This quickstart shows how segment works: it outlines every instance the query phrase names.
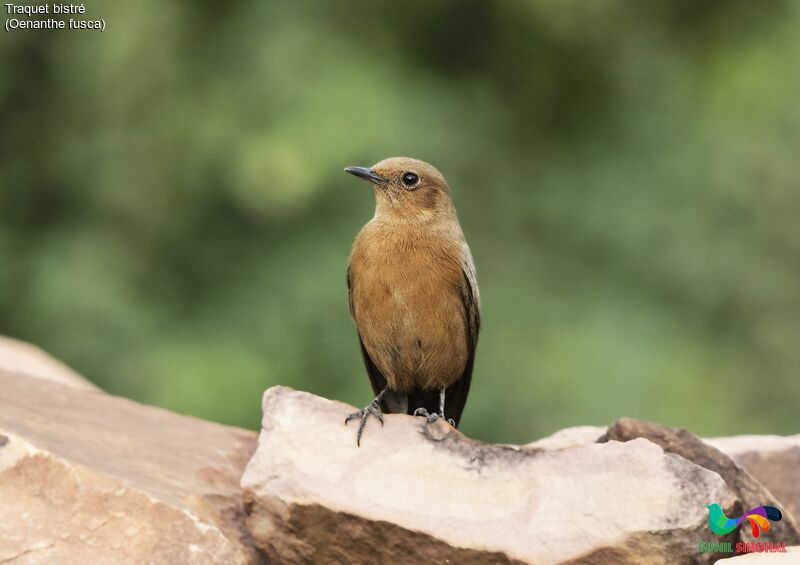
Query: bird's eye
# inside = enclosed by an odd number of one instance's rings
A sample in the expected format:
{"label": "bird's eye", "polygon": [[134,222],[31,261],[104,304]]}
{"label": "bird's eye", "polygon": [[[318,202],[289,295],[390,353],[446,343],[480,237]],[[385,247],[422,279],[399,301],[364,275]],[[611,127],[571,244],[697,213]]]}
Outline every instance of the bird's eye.
{"label": "bird's eye", "polygon": [[401,178],[402,182],[405,186],[410,188],[415,186],[419,181],[418,175],[412,172],[405,172]]}

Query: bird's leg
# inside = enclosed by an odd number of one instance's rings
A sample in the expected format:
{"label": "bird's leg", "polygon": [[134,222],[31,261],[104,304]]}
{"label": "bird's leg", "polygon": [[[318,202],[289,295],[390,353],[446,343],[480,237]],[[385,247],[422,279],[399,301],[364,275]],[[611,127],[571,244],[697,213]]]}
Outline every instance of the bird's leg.
{"label": "bird's leg", "polygon": [[380,407],[380,402],[387,391],[389,387],[385,387],[375,398],[371,403],[364,408],[348,416],[345,421],[345,425],[352,419],[360,418],[360,422],[357,434],[357,446],[360,446],[360,439],[366,424],[369,415],[371,414],[377,418],[383,427],[384,422],[382,413]]}
{"label": "bird's leg", "polygon": [[440,409],[439,413],[430,413],[423,407],[417,408],[414,412],[414,416],[422,416],[426,417],[429,423],[435,421],[440,418],[446,420],[451,426],[455,427],[455,423],[453,419],[445,419],[445,401],[446,387],[443,387],[440,392]]}

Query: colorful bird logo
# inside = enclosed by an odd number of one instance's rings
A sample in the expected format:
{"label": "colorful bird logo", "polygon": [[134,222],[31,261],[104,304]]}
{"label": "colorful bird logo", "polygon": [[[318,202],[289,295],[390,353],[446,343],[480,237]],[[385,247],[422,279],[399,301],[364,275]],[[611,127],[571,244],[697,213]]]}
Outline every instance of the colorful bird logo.
{"label": "colorful bird logo", "polygon": [[770,521],[780,521],[782,518],[782,513],[778,508],[771,506],[759,506],[748,511],[740,517],[735,519],[729,518],[724,514],[722,509],[718,503],[707,505],[709,512],[709,527],[714,534],[721,536],[729,533],[737,528],[746,520],[750,521],[753,537],[758,538],[761,531],[768,532],[770,528]]}

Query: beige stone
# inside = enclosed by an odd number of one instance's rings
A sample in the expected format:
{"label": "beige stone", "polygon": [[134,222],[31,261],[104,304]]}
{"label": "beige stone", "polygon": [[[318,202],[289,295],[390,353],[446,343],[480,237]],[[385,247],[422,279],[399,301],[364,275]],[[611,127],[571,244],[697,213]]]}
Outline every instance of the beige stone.
{"label": "beige stone", "polygon": [[[703,442],[721,452],[747,471],[757,482],[766,487],[783,510],[794,518],[795,524],[800,514],[800,435],[788,436],[764,435],[743,435],[729,437],[703,438]],[[606,428],[593,426],[580,426],[560,430],[552,435],[527,445],[526,447],[539,447],[547,449],[557,449],[592,443],[606,433]],[[645,437],[654,441],[666,449],[671,449],[666,441],[660,441],[641,430],[637,432],[629,431],[625,437]],[[761,495],[764,491],[756,490],[754,499]],[[677,443],[685,446],[685,442],[678,437]],[[656,424],[659,429],[665,428]],[[699,451],[707,451],[703,447]],[[708,462],[701,464],[707,466]]]}
{"label": "beige stone", "polygon": [[0,373],[0,563],[35,564],[254,563],[258,558],[242,525],[242,509],[239,477],[255,446],[256,434],[144,406],[131,401],[42,380]]}
{"label": "beige stone", "polygon": [[101,390],[67,366],[35,346],[28,343],[0,336],[0,372],[28,377],[34,377],[89,390]]}
{"label": "beige stone", "polygon": [[[786,506],[779,498],[727,455],[684,429],[673,428],[650,422],[624,418],[612,424],[601,441],[613,440],[622,441],[645,438],[661,446],[664,450],[685,458],[705,468],[717,472],[731,489],[737,499],[737,505],[725,514],[730,517],[735,517],[750,509],[767,504],[782,507]],[[791,514],[784,512],[782,520],[772,528],[770,535],[777,541],[782,541],[789,545],[800,545],[800,532]],[[736,538],[746,542],[759,541],[754,539],[749,528],[745,527],[735,531]]]}
{"label": "beige stone", "polygon": [[723,565],[796,565],[800,564],[800,547],[799,546],[787,547],[786,553],[751,553],[723,559],[718,562]]}
{"label": "beige stone", "polygon": [[784,509],[796,519],[800,519],[800,435],[785,437],[781,436],[755,435],[753,436],[736,436],[721,438],[713,438],[704,440],[729,456],[740,465],[749,471],[756,479],[767,487],[783,505]]}
{"label": "beige stone", "polygon": [[606,433],[608,427],[592,426],[577,426],[560,430],[551,435],[527,444],[523,447],[530,448],[538,448],[554,450],[580,446],[595,443]]}
{"label": "beige stone", "polygon": [[489,445],[470,440],[443,422],[426,424],[423,419],[389,414],[384,427],[370,420],[359,449],[355,444],[355,427],[343,425],[353,407],[277,386],[265,392],[263,426],[258,449],[242,479],[249,515],[247,523],[256,543],[274,560],[281,563],[580,563],[707,563],[716,557],[697,554],[697,541],[708,538],[706,503],[716,501],[729,510],[738,502],[719,475],[643,439],[624,442],[591,443],[557,449]]}
{"label": "beige stone", "polygon": [[[355,426],[342,423],[353,407],[279,387],[265,393],[263,428],[257,454],[247,463],[256,448],[256,434],[179,415],[105,394],[73,371],[33,346],[0,337],[0,563],[34,564],[133,563],[286,563],[585,563],[596,564],[709,563],[723,554],[698,554],[697,541],[753,541],[747,527],[719,539],[708,531],[705,504],[718,501],[730,517],[759,504],[774,503],[785,510],[785,518],[758,541],[798,543],[800,538],[794,519],[800,505],[800,437],[746,436],[700,440],[687,431],[624,418],[608,428],[587,426],[566,429],[523,446],[485,444],[468,439],[442,422],[427,425],[423,419],[389,414],[384,427],[371,419],[359,449],[355,444]],[[736,557],[733,564],[800,563],[800,549],[790,547],[787,554],[757,554]]]}

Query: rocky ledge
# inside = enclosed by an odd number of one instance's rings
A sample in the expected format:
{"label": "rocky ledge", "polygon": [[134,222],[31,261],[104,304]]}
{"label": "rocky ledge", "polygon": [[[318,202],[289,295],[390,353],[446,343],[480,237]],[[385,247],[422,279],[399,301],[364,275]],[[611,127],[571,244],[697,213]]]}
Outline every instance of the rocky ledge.
{"label": "rocky ledge", "polygon": [[[256,446],[255,433],[190,418],[102,393],[70,376],[64,379],[16,371],[10,371],[0,362],[0,563],[28,564],[149,563],[251,563],[260,558],[243,526],[243,509],[239,479]],[[37,350],[24,352],[41,355]]]}
{"label": "rocky ledge", "polygon": [[[354,444],[354,430],[341,424],[353,407],[277,386],[265,393],[263,425],[259,445],[243,476],[248,528],[259,548],[274,562],[307,563],[408,563],[431,562],[474,563],[707,563],[731,554],[699,553],[699,543],[753,541],[745,528],[720,538],[709,532],[707,505],[716,501],[730,517],[764,504],[783,506],[765,487],[729,457],[685,431],[629,419],[620,420],[608,428],[579,428],[527,446],[491,445],[469,439],[442,421],[426,424],[422,419],[390,414],[383,428],[372,421],[358,449]],[[800,534],[789,512],[770,530],[770,540],[779,539],[788,546],[800,543]]]}
{"label": "rocky ledge", "polygon": [[[524,446],[486,444],[469,439],[445,423],[389,414],[383,427],[372,420],[358,449],[355,445],[355,429],[342,424],[354,407],[278,386],[265,392],[261,435],[194,419],[107,395],[41,351],[24,344],[0,339],[0,563],[421,563],[709,563],[735,554],[726,548],[767,546],[787,552],[733,557],[735,563],[800,563],[800,533],[792,516],[800,506],[797,475],[800,439],[756,436],[702,440],[685,431],[625,418],[607,427],[574,427]],[[738,517],[747,509],[767,504],[781,508],[784,517],[756,540],[748,523],[722,537],[709,531],[707,504],[718,503],[727,516]]]}

